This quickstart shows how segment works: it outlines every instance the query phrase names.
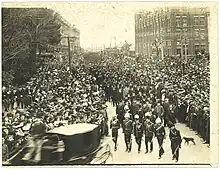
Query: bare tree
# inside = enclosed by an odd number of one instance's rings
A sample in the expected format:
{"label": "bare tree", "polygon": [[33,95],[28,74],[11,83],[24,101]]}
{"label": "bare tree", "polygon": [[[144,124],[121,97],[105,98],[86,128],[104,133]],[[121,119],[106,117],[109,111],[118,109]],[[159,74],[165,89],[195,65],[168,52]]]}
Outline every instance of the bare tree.
{"label": "bare tree", "polygon": [[36,63],[37,51],[47,50],[51,46],[56,46],[60,41],[61,34],[60,33],[60,25],[58,21],[58,14],[52,10],[44,8],[3,8],[2,11],[2,58],[3,70],[7,71],[15,69],[14,71],[16,72],[16,69],[27,67],[35,68]]}

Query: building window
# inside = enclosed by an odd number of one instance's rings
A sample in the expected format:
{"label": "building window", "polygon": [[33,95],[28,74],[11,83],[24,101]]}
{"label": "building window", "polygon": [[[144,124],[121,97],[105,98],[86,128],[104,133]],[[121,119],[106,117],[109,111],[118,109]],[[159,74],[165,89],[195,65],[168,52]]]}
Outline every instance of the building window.
{"label": "building window", "polygon": [[181,55],[181,49],[177,49],[177,55]]}
{"label": "building window", "polygon": [[171,41],[166,41],[166,46],[168,46],[166,47],[171,46]]}
{"label": "building window", "polygon": [[181,43],[180,41],[177,41],[177,44],[178,46],[182,44]]}
{"label": "building window", "polygon": [[205,38],[205,33],[203,32],[200,33],[200,37],[203,41]]}
{"label": "building window", "polygon": [[183,32],[187,32],[188,29],[187,28],[183,28],[182,30]]}
{"label": "building window", "polygon": [[168,49],[168,56],[171,55],[171,49]]}
{"label": "building window", "polygon": [[171,41],[167,41],[170,43],[167,45],[171,46]]}
{"label": "building window", "polygon": [[199,29],[195,29],[194,31],[195,35],[195,39],[199,39]]}
{"label": "building window", "polygon": [[181,26],[180,18],[176,18],[176,26],[179,27]]}
{"label": "building window", "polygon": [[181,37],[180,33],[176,33],[176,37],[177,39],[181,39]]}
{"label": "building window", "polygon": [[201,53],[204,54],[206,50],[205,47],[205,45],[201,45]]}
{"label": "building window", "polygon": [[187,27],[187,23],[183,23],[183,27]]}
{"label": "building window", "polygon": [[188,45],[186,44],[182,47],[184,48],[183,51],[183,55],[188,55],[189,54],[188,49]]}
{"label": "building window", "polygon": [[183,18],[183,27],[187,27],[187,18]]}
{"label": "building window", "polygon": [[199,20],[198,16],[194,16],[194,25],[199,25]]}
{"label": "building window", "polygon": [[200,17],[200,25],[205,25],[205,17]]}
{"label": "building window", "polygon": [[199,45],[195,45],[195,54],[198,54],[200,52],[199,47]]}

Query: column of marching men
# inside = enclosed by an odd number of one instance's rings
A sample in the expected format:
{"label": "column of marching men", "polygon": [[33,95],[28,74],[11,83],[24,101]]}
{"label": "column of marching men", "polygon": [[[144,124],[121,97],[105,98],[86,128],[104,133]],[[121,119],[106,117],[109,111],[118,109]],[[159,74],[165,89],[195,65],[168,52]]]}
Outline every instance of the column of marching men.
{"label": "column of marching men", "polygon": [[[139,152],[140,154],[143,137],[144,138],[145,146],[146,151],[145,152],[146,154],[153,151],[154,146],[153,141],[153,137],[156,137],[158,142],[159,148],[158,159],[162,158],[161,157],[165,152],[163,148],[163,141],[165,138],[166,134],[164,126],[164,122],[162,116],[160,116],[164,114],[159,115],[155,114],[151,111],[146,112],[146,114],[142,117],[140,117],[137,113],[133,118],[131,113],[129,113],[129,109],[125,106],[126,113],[124,114],[124,118],[122,122],[120,122],[120,117],[118,113],[117,112],[117,116],[113,116],[113,117],[110,123],[110,127],[112,130],[112,136],[114,144],[114,149],[116,152],[117,148],[117,142],[118,138],[119,130],[121,127],[123,129],[124,139],[126,148],[125,152],[131,152],[132,146],[132,134],[134,135],[136,144],[138,145],[138,154]],[[172,159],[175,159],[175,161],[179,161],[179,149],[181,148],[181,144],[182,140],[179,130],[176,129],[174,124],[171,120],[167,124],[170,129],[169,137],[171,141]]]}
{"label": "column of marching men", "polygon": [[[120,110],[121,105],[127,105],[129,102],[129,108],[133,118],[136,113],[144,115],[148,106],[151,105],[151,109],[155,110],[156,104],[158,114],[161,114],[161,109],[163,106],[164,112],[163,118],[166,127],[168,120],[175,121],[175,117],[180,123],[185,123],[189,128],[197,132],[200,137],[204,140],[204,143],[210,143],[210,121],[209,98],[210,89],[209,84],[210,81],[209,76],[209,60],[204,57],[194,56],[188,59],[188,62],[185,66],[184,70],[182,70],[181,62],[176,58],[168,57],[161,61],[162,60],[153,59],[146,56],[138,61],[134,58],[117,55],[106,54],[103,58],[102,62],[93,65],[91,71],[97,79],[97,82],[105,91],[107,101],[111,101],[117,108],[115,109]],[[119,122],[123,120],[124,116],[122,113],[119,117]],[[159,100],[162,102],[157,102]]]}
{"label": "column of marching men", "polygon": [[[131,140],[130,134],[133,133],[139,146],[141,142],[140,138],[144,133],[148,132],[148,128],[149,120],[154,125],[150,133],[145,134],[147,137],[146,141],[150,140],[153,133],[156,137],[160,146],[159,153],[159,157],[160,159],[164,152],[162,145],[165,136],[164,127],[170,127],[170,138],[172,142],[172,150],[174,154],[174,159],[178,160],[178,156],[181,140],[180,132],[174,127],[176,122],[184,123],[191,129],[196,131],[203,139],[205,143],[209,143],[210,139],[209,86],[209,61],[207,58],[199,56],[195,56],[189,59],[187,64],[182,67],[181,63],[177,58],[173,59],[168,57],[163,60],[154,59],[145,57],[138,61],[134,58],[122,56],[117,56],[106,54],[102,62],[100,63],[92,70],[97,79],[98,84],[105,89],[107,101],[111,101],[116,108],[117,121],[120,125],[116,125],[115,129],[113,124],[111,124],[115,143],[117,140],[117,127],[122,127],[125,137],[126,151],[130,152],[131,147],[130,138]],[[141,124],[141,129],[137,131],[136,124]],[[117,145],[115,145],[115,150],[117,149]]]}

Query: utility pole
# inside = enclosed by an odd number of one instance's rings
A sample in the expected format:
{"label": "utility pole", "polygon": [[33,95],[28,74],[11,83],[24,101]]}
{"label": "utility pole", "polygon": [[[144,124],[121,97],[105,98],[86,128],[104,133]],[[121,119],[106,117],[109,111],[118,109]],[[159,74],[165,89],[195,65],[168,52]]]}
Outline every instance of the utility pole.
{"label": "utility pole", "polygon": [[71,70],[71,60],[70,47],[70,39],[68,35],[67,40],[68,44],[68,48],[69,62],[69,66]]}
{"label": "utility pole", "polygon": [[182,30],[181,41],[181,63],[183,63],[183,32]]}
{"label": "utility pole", "polygon": [[163,39],[160,44],[161,54],[161,59],[163,60],[164,59],[164,55],[163,44]]}
{"label": "utility pole", "polygon": [[187,62],[187,41],[185,37],[185,54],[184,61]]}

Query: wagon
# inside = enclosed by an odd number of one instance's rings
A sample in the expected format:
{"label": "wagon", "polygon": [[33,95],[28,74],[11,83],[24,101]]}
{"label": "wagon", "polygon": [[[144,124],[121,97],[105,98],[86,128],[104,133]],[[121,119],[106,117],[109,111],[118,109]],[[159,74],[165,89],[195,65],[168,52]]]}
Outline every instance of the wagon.
{"label": "wagon", "polygon": [[107,162],[111,157],[110,146],[101,139],[100,128],[98,125],[85,123],[78,123],[80,124],[75,124],[63,126],[54,129],[47,132],[42,138],[42,145],[40,154],[41,156],[40,162],[33,159],[27,160],[23,159],[25,155],[31,150],[30,146],[26,145],[10,158],[7,162],[3,163],[4,166],[10,166],[39,165],[71,165],[94,164],[103,164]]}

